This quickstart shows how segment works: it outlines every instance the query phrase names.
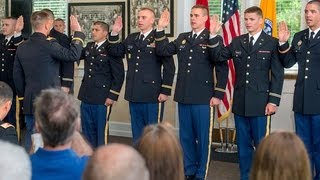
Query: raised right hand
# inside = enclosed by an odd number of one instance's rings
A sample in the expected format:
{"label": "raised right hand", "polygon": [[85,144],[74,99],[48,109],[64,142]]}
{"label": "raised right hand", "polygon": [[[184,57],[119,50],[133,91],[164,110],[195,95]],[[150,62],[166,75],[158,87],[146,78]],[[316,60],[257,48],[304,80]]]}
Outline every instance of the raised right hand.
{"label": "raised right hand", "polygon": [[219,21],[219,16],[215,14],[214,15],[213,14],[211,18],[210,16],[210,30],[209,30],[211,35],[216,35],[219,31],[221,28],[221,23]]}
{"label": "raised right hand", "polygon": [[120,34],[118,33],[122,30],[123,26],[122,21],[122,17],[120,16],[119,15],[116,19],[112,29],[112,34]]}
{"label": "raised right hand", "polygon": [[279,42],[285,43],[284,42],[288,41],[288,40],[290,36],[290,32],[287,25],[284,21],[282,21],[279,23],[278,30],[278,34]]}
{"label": "raised right hand", "polygon": [[15,29],[16,32],[21,32],[24,27],[24,21],[23,16],[19,16],[19,17],[16,22]]}
{"label": "raised right hand", "polygon": [[81,31],[81,27],[77,19],[74,15],[71,15],[70,18],[70,30],[73,32],[77,31]]}
{"label": "raised right hand", "polygon": [[168,26],[170,22],[170,14],[168,10],[169,9],[165,9],[162,13],[158,22],[157,30],[158,28],[158,30],[162,30]]}

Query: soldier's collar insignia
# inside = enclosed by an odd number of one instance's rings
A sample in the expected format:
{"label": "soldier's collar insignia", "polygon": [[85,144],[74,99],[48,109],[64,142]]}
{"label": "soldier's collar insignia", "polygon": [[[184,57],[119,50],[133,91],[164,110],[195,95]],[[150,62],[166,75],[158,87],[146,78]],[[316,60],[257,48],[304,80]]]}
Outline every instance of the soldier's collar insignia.
{"label": "soldier's collar insignia", "polygon": [[185,44],[186,42],[185,38],[182,42],[182,44]]}
{"label": "soldier's collar insignia", "polygon": [[297,46],[301,46],[302,45],[302,41],[300,39],[297,43]]}

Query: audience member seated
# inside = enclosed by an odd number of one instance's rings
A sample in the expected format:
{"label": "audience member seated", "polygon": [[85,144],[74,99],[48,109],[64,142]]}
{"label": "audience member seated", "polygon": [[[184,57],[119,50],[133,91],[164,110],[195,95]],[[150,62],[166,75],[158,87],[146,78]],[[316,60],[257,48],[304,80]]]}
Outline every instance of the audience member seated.
{"label": "audience member seated", "polygon": [[83,176],[83,180],[149,180],[149,173],[144,160],[142,156],[132,147],[127,145],[121,144],[111,144],[99,147],[93,154],[93,155],[89,161]]}
{"label": "audience member seated", "polygon": [[262,140],[261,144],[258,147],[255,156],[251,171],[251,180],[311,180],[311,176],[310,163],[308,157],[307,152],[303,143],[297,135],[291,132],[274,132]]}
{"label": "audience member seated", "polygon": [[183,180],[184,178],[183,164],[182,149],[173,128],[170,124],[166,123],[156,124],[147,126],[144,130],[143,134],[140,140],[137,145],[137,149],[142,155],[145,159],[148,168],[150,173],[150,180],[162,180],[166,179],[177,180]]}
{"label": "audience member seated", "polygon": [[17,145],[4,141],[0,140],[0,152],[1,156],[0,161],[0,179],[3,180],[30,180],[31,178],[31,166],[29,157],[25,150],[21,147]]}
{"label": "audience member seated", "polygon": [[39,149],[31,156],[32,170],[32,180],[38,180],[42,179],[51,180],[80,180],[85,167],[88,160],[88,156],[79,157],[71,148],[71,141],[76,130],[76,127],[80,125],[80,110],[73,97],[57,89],[48,89],[42,91],[35,101],[35,112],[36,130],[40,132],[43,140],[44,147]]}
{"label": "audience member seated", "polygon": [[3,140],[8,141],[15,144],[18,144],[18,140],[16,131],[14,126],[6,122],[1,121],[7,116],[12,104],[13,94],[12,90],[9,85],[4,82],[0,81],[0,139]]}
{"label": "audience member seated", "polygon": [[[71,141],[71,149],[79,156],[91,156],[93,152],[93,150],[85,138],[79,131],[75,131]],[[32,154],[38,150],[38,148],[43,148],[43,141],[40,133],[34,133],[31,138],[32,140],[32,145],[31,149],[30,154]]]}

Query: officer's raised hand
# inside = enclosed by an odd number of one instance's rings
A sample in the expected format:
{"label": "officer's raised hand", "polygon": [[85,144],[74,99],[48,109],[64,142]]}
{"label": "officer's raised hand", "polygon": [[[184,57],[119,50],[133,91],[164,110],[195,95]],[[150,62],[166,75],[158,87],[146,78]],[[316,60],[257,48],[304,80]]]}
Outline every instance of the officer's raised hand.
{"label": "officer's raised hand", "polygon": [[210,28],[209,30],[211,35],[214,36],[218,33],[221,28],[221,23],[219,21],[219,16],[215,14],[214,15],[213,14],[211,18],[210,16]]}
{"label": "officer's raised hand", "polygon": [[170,14],[168,10],[169,9],[165,9],[162,13],[158,22],[157,30],[160,31],[161,31],[166,27],[169,25],[170,21]]}
{"label": "officer's raised hand", "polygon": [[81,27],[77,19],[74,15],[71,15],[70,18],[70,28],[72,32],[81,31]]}
{"label": "officer's raised hand", "polygon": [[287,25],[284,21],[281,21],[279,24],[278,30],[278,34],[279,42],[283,43],[287,41],[288,41],[288,40],[290,36],[290,32]]}
{"label": "officer's raised hand", "polygon": [[19,17],[16,22],[15,28],[15,32],[17,33],[21,32],[24,27],[24,21],[23,16],[19,16]]}
{"label": "officer's raised hand", "polygon": [[121,31],[123,27],[122,21],[122,17],[120,16],[119,15],[116,19],[114,24],[112,30],[111,34],[114,35],[119,34],[120,30]]}

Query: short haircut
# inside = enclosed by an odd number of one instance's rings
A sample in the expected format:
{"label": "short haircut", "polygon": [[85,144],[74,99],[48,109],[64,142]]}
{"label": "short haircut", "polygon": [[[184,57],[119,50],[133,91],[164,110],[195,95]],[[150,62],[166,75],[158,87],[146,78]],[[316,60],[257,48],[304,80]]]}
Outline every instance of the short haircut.
{"label": "short haircut", "polygon": [[292,132],[274,132],[268,136],[263,139],[257,148],[252,166],[250,180],[269,180],[273,179],[290,180],[311,180],[311,173],[310,164],[307,152],[305,148],[304,144],[296,134]]}
{"label": "short haircut", "polygon": [[155,13],[153,8],[149,7],[143,7],[141,8],[140,8],[139,12],[142,11],[146,10],[151,12],[153,15],[155,19]]}
{"label": "short haircut", "polygon": [[54,18],[54,14],[52,10],[45,8],[46,9],[42,9],[41,11],[47,13],[49,15],[50,19],[54,20],[55,16]]}
{"label": "short haircut", "polygon": [[200,4],[196,4],[198,5],[194,5],[191,9],[202,9],[203,13],[204,16],[209,15],[209,11],[208,7]]}
{"label": "short haircut", "polygon": [[260,7],[254,6],[247,8],[244,12],[244,14],[249,13],[255,13],[262,18],[263,17],[263,13]]}
{"label": "short haircut", "polygon": [[42,90],[40,95],[36,98],[35,103],[35,119],[43,139],[44,145],[47,146],[54,147],[65,144],[71,141],[73,135],[80,120],[80,114],[79,107],[76,102],[73,96],[67,94],[58,89],[49,89],[45,90]]}
{"label": "short haircut", "polygon": [[17,145],[7,142],[0,140],[0,151],[1,155],[0,162],[0,169],[1,179],[22,180],[30,180],[31,178],[31,164],[29,156],[23,148]]}
{"label": "short haircut", "polygon": [[88,163],[83,175],[83,180],[149,180],[149,173],[144,160],[142,156],[132,147],[127,145],[113,143],[115,144],[111,144],[99,147],[94,153]]}
{"label": "short haircut", "polygon": [[5,102],[10,101],[12,101],[13,96],[13,92],[10,86],[4,82],[2,81],[0,81],[0,106],[2,106]]}
{"label": "short haircut", "polygon": [[308,2],[307,5],[310,4],[316,4],[318,7],[319,12],[320,10],[320,1],[318,0],[312,0]]}
{"label": "short haircut", "polygon": [[104,31],[108,32],[109,30],[109,25],[106,23],[102,21],[96,21],[92,24],[95,25],[99,25]]}
{"label": "short haircut", "polygon": [[36,11],[32,13],[31,18],[31,24],[33,29],[36,30],[38,29],[50,20],[49,14],[45,12],[41,11]]}
{"label": "short haircut", "polygon": [[150,175],[150,179],[155,180],[170,179],[179,180],[184,179],[183,164],[183,157],[182,148],[173,128],[170,124],[166,123],[160,123],[158,124],[150,125],[145,128],[142,136],[140,140],[137,145],[137,149],[145,159]]}
{"label": "short haircut", "polygon": [[7,16],[1,19],[5,20],[4,19],[17,20],[17,18],[15,17],[9,16]]}
{"label": "short haircut", "polygon": [[60,21],[64,23],[66,22],[62,19],[60,18],[58,18],[53,21]]}

